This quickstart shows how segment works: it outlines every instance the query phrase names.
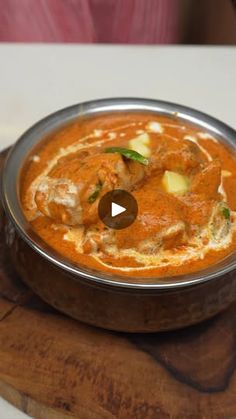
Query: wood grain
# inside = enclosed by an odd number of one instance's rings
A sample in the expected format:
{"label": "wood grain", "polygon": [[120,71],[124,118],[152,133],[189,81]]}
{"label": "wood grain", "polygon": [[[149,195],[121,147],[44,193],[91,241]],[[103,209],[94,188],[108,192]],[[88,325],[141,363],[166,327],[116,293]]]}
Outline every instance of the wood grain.
{"label": "wood grain", "polygon": [[164,418],[181,419],[231,419],[236,416],[236,304],[217,317],[200,325],[176,332],[153,334],[130,334],[114,333],[90,327],[75,321],[59,313],[43,302],[23,285],[10,263],[3,239],[3,222],[0,239],[0,394],[17,407],[38,419],[59,419],[63,418],[98,419],[130,418],[139,419],[160,419]]}

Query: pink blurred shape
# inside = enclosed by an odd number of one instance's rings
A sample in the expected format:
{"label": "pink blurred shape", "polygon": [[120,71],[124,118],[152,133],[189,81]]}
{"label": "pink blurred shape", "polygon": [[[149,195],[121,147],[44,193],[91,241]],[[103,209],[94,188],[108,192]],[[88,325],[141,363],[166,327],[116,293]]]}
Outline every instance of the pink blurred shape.
{"label": "pink blurred shape", "polygon": [[93,42],[114,43],[132,43],[137,44],[174,43],[178,42],[178,29],[177,25],[178,17],[178,0],[172,0],[0,0],[0,41],[13,42],[68,42],[89,43]]}

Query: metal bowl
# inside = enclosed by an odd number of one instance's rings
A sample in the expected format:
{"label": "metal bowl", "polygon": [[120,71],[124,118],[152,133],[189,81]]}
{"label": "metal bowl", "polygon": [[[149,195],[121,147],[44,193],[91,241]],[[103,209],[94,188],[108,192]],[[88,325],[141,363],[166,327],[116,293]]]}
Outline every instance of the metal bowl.
{"label": "metal bowl", "polygon": [[170,116],[177,115],[179,119],[213,135],[225,143],[236,152],[236,132],[225,124],[201,112],[176,104],[156,100],[129,98],[117,98],[92,101],[72,106],[56,112],[41,120],[20,137],[11,150],[4,164],[2,176],[2,198],[6,216],[5,227],[6,240],[15,265],[23,280],[43,299],[56,308],[81,321],[101,327],[119,331],[140,332],[151,332],[178,328],[199,322],[214,315],[229,305],[236,297],[236,281],[235,277],[236,263],[235,253],[209,268],[192,274],[166,278],[140,278],[111,275],[71,263],[53,250],[35,234],[23,214],[19,198],[19,182],[21,170],[27,157],[38,144],[48,135],[83,116],[90,117],[117,112],[146,112]]}

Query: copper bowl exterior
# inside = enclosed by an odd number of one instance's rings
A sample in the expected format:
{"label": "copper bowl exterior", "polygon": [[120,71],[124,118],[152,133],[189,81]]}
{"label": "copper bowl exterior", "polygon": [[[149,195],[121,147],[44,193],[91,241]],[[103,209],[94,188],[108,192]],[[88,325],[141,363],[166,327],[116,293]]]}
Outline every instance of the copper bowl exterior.
{"label": "copper bowl exterior", "polygon": [[[24,147],[24,159],[26,150],[30,151],[35,144],[30,144],[27,149],[27,138],[41,137],[50,132],[50,123],[53,118],[59,121],[53,128],[66,120],[65,115],[72,115],[78,119],[78,105],[59,112],[41,121],[23,135],[11,152],[3,170],[2,181],[2,196],[5,209],[5,238],[13,261],[17,270],[26,284],[44,300],[57,309],[80,321],[100,327],[118,331],[133,332],[152,332],[176,329],[197,323],[213,316],[225,308],[236,299],[236,281],[235,274],[236,270],[235,255],[206,270],[181,277],[164,278],[148,281],[136,282],[134,278],[129,278],[124,282],[121,277],[114,277],[79,266],[75,266],[66,261],[45,246],[33,233],[20,211],[19,201],[17,197],[17,188],[11,185],[9,173],[15,177],[16,184],[20,168],[16,169],[16,153]],[[199,123],[201,127],[217,136],[235,148],[234,142],[236,138],[235,131],[218,121],[206,115],[182,106],[163,102],[140,99],[112,99],[87,103],[82,106],[85,113],[87,108],[94,111],[102,106],[105,110],[114,106],[118,111],[124,109],[127,104],[130,111],[141,110],[150,110],[148,106],[158,113],[182,112],[183,118],[195,124]],[[21,167],[24,160],[21,156]]]}

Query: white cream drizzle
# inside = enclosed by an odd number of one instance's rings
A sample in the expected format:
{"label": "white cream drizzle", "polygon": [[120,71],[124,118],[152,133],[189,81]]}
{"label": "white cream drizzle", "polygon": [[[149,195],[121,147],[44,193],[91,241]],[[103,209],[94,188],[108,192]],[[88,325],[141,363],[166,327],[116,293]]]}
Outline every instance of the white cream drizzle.
{"label": "white cream drizzle", "polygon": [[224,188],[223,183],[223,177],[221,173],[221,182],[219,186],[218,191],[222,196],[223,197],[225,202],[227,202],[227,195]]}
{"label": "white cream drizzle", "polygon": [[108,134],[108,138],[111,140],[113,140],[117,138],[117,133],[115,132],[109,132]]}
{"label": "white cream drizzle", "polygon": [[103,134],[103,130],[98,129],[94,129],[93,134],[95,137],[101,137]]}
{"label": "white cream drizzle", "polygon": [[146,126],[146,128],[147,130],[152,132],[155,133],[163,133],[164,130],[162,124],[158,123],[160,122],[154,121],[150,121]]}
{"label": "white cream drizzle", "polygon": [[209,139],[216,143],[218,143],[218,140],[211,135],[211,134],[204,132],[198,132],[197,135],[200,139]]}

